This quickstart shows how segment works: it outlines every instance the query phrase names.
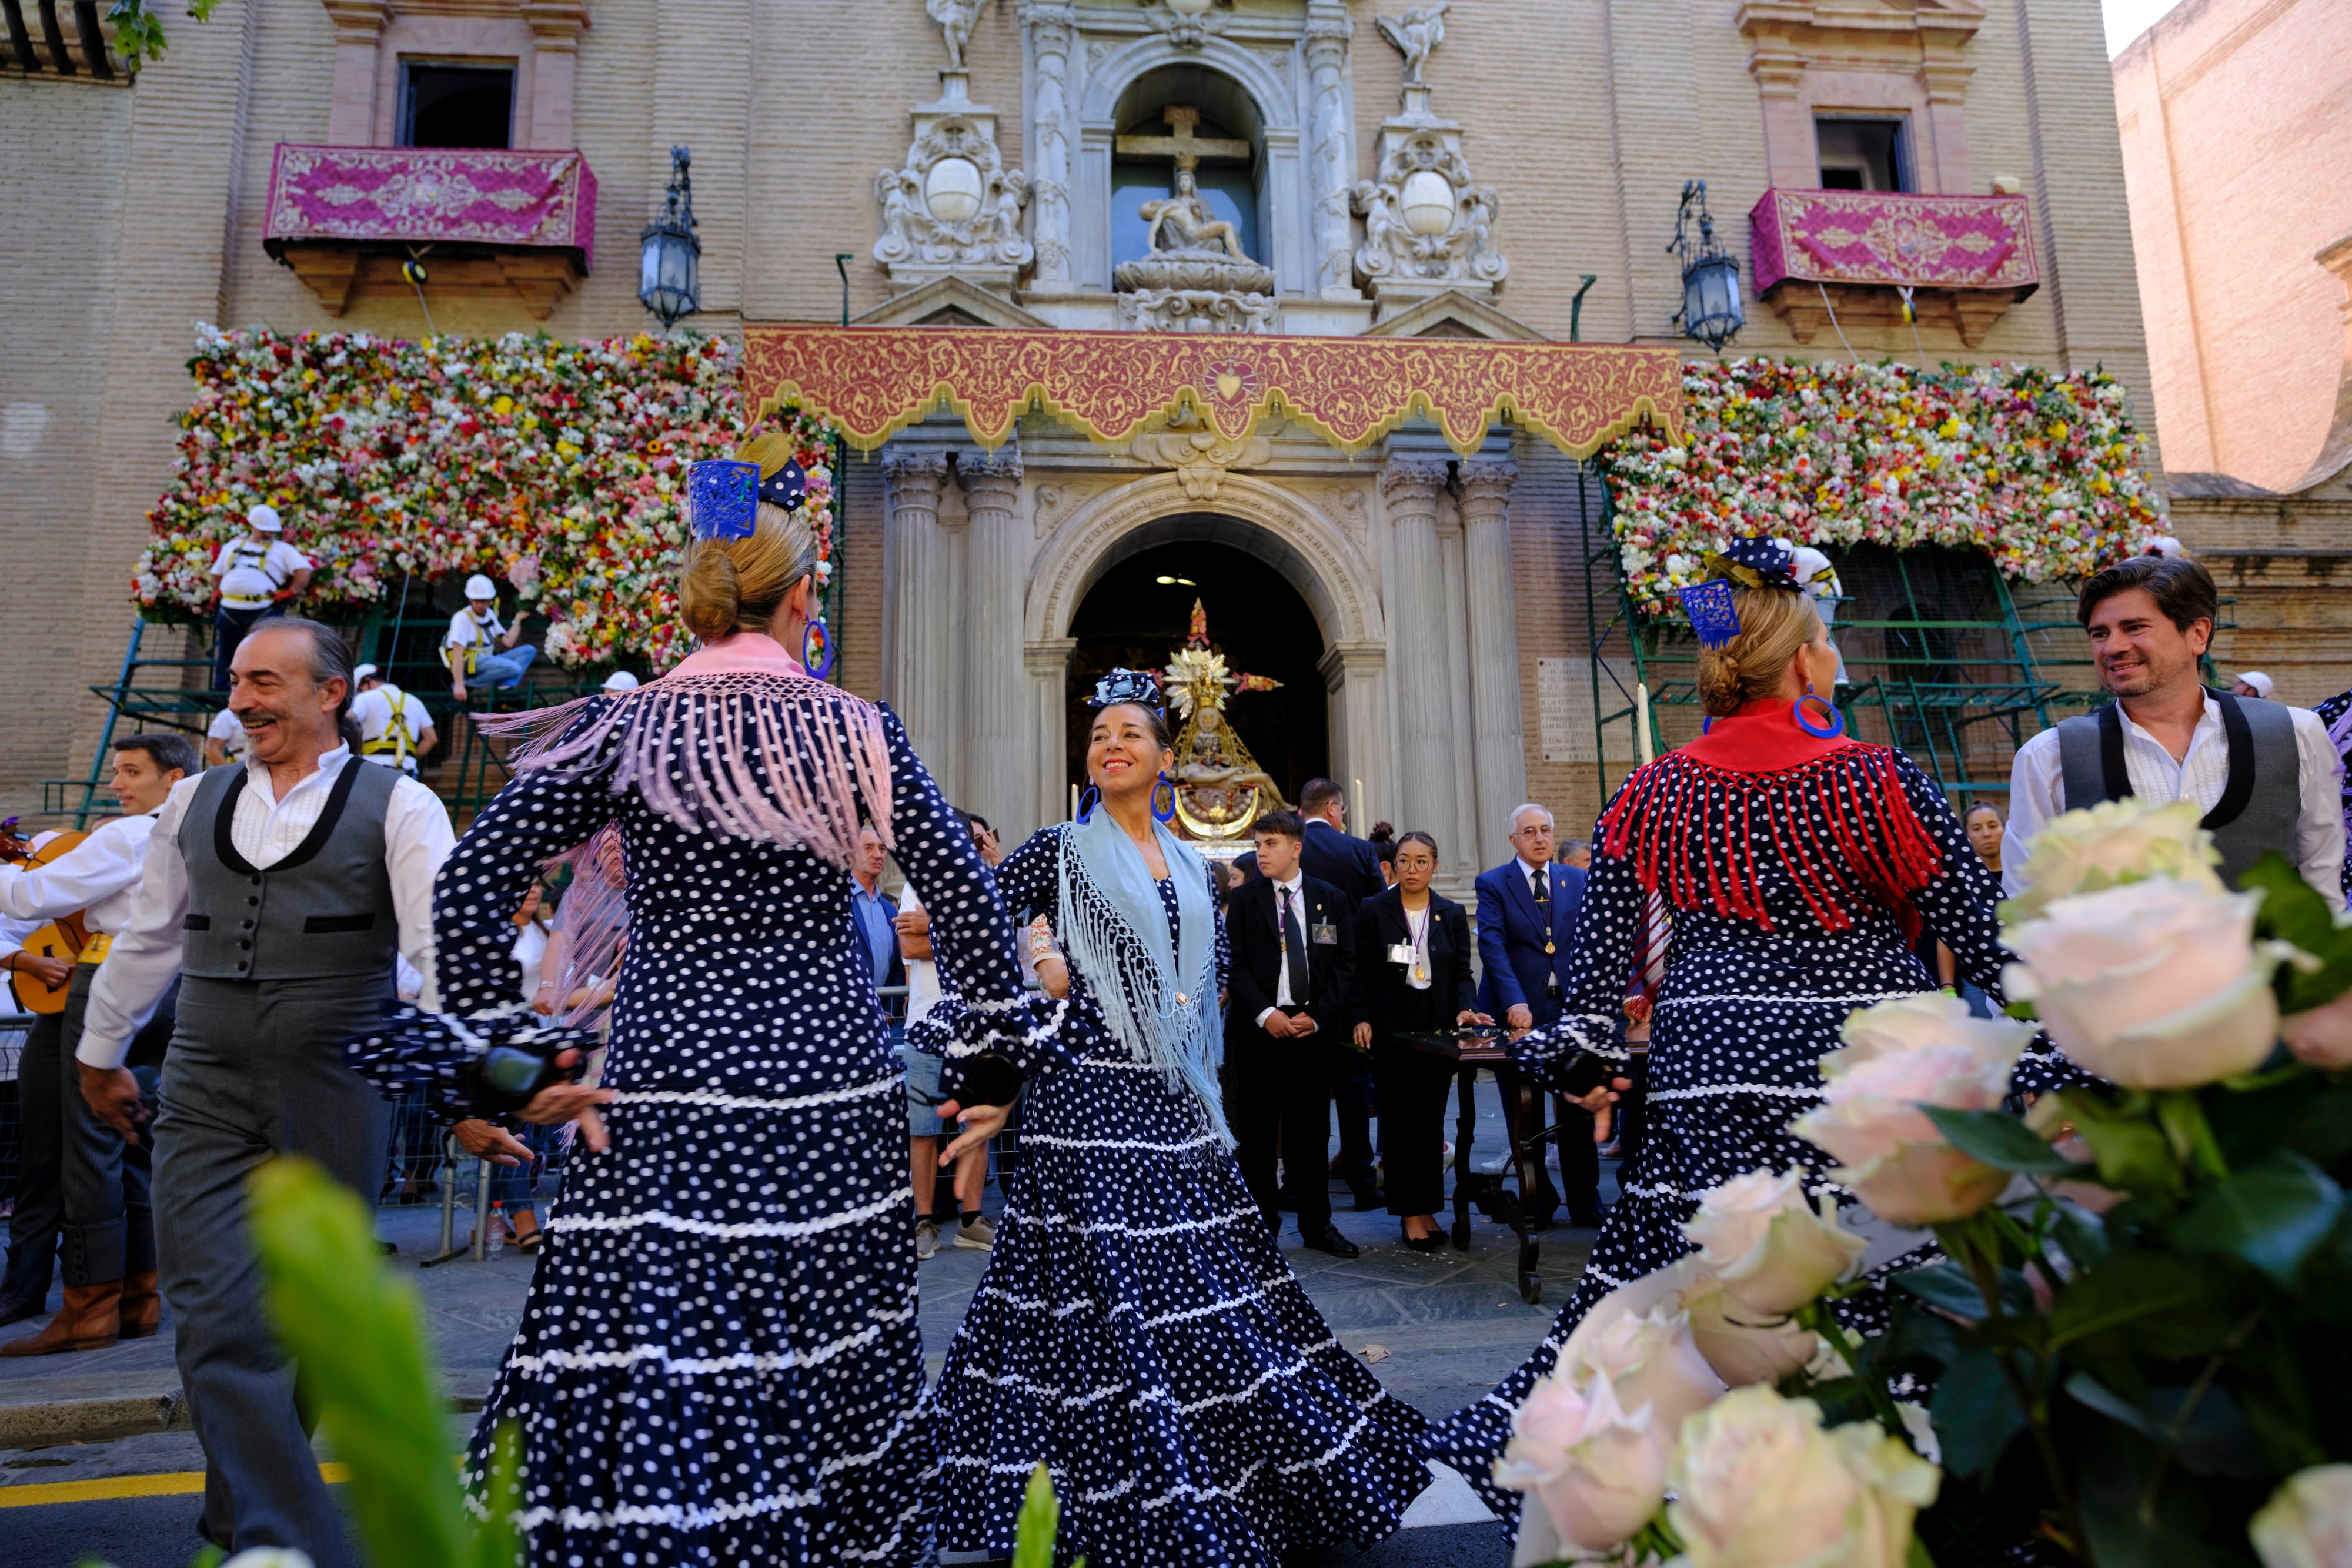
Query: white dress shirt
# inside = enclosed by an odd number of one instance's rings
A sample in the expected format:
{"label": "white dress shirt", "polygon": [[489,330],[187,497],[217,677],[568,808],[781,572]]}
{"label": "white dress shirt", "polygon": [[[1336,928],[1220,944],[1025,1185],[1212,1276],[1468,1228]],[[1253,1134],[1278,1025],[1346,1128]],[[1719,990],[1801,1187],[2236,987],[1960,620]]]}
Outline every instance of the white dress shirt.
{"label": "white dress shirt", "polygon": [[[2298,758],[2299,806],[2294,853],[2303,878],[2336,911],[2344,909],[2340,881],[2347,842],[2340,791],[2341,759],[2321,720],[2309,710],[2289,707]],[[2208,812],[2219,802],[2228,785],[2228,749],[2220,705],[2209,692],[2185,756],[2177,762],[2163,744],[2122,712],[2125,769],[2136,797],[2157,801],[2191,800]],[[2011,897],[2021,893],[2032,841],[2045,822],[2065,810],[2060,744],[2054,727],[2032,737],[2018,750],[2013,763],[2010,810],[2002,847],[2002,889]]]}
{"label": "white dress shirt", "polygon": [[143,871],[146,845],[158,820],[152,812],[110,821],[92,830],[83,842],[49,863],[30,869],[0,864],[0,915],[39,923],[86,910],[85,924],[93,934],[121,934],[130,919],[133,894]]}
{"label": "white dress shirt", "polygon": [[[189,907],[188,876],[177,838],[201,775],[174,786],[148,838],[143,873],[125,927],[119,932],[92,990],[78,1060],[102,1069],[121,1066],[134,1031],[178,973],[183,953],[183,925]],[[385,856],[397,923],[399,952],[424,978],[419,1006],[434,1009],[432,901],[435,877],[455,840],[441,798],[418,781],[404,777],[394,780],[383,823]],[[318,769],[278,796],[266,763],[247,762],[247,786],[238,798],[230,826],[233,845],[250,864],[266,871],[297,848],[317,822],[341,769],[354,760],[347,745],[322,755]]]}
{"label": "white dress shirt", "polygon": [[[1297,1001],[1290,971],[1287,947],[1281,937],[1286,894],[1290,915],[1298,920],[1302,941],[1307,939],[1306,923],[1308,918],[1303,905],[1303,871],[1295,871],[1289,881],[1275,883],[1277,931],[1278,967],[1274,1006],[1262,1010],[1256,1020],[1261,1028],[1278,1009],[1302,1005]],[[1303,987],[1307,977],[1298,977]]]}

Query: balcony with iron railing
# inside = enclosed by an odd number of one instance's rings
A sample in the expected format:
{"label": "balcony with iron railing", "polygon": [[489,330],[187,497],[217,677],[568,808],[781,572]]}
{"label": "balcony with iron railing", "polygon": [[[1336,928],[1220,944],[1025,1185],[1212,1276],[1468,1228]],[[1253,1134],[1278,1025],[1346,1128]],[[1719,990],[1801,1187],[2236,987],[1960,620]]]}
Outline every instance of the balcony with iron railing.
{"label": "balcony with iron railing", "polygon": [[300,276],[331,316],[341,316],[356,298],[409,294],[423,279],[405,268],[422,268],[434,295],[518,299],[541,321],[588,275],[593,259],[596,179],[576,150],[278,145],[273,159],[263,235],[268,254]]}
{"label": "balcony with iron railing", "polygon": [[0,0],[0,63],[8,74],[29,78],[82,81],[125,87],[132,80],[131,65],[112,51],[117,29],[105,16],[100,0]]}
{"label": "balcony with iron railing", "polygon": [[2040,281],[2029,206],[2021,194],[1936,194],[1896,192],[1769,188],[1751,211],[1752,274],[1757,293],[1785,319],[1797,341],[1807,343],[1832,325],[1895,326],[1904,322],[1906,303],[1921,328],[1945,327],[1973,349],[2011,305],[2034,292]]}

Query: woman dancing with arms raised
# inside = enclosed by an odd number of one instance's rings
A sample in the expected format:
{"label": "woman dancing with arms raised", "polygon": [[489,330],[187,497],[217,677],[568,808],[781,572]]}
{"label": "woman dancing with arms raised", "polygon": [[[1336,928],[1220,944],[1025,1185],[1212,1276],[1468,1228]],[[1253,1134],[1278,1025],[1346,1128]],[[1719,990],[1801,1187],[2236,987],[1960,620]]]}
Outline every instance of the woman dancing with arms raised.
{"label": "woman dancing with arms raised", "polygon": [[511,909],[542,862],[614,825],[625,849],[627,930],[601,1090],[544,1090],[523,1114],[558,1120],[592,1096],[608,1103],[565,1175],[518,1334],[488,1397],[467,1473],[478,1508],[494,1431],[511,1421],[522,1437],[522,1513],[533,1562],[564,1565],[929,1563],[930,1427],[915,1417],[922,1380],[901,1087],[887,1022],[851,946],[848,868],[863,820],[880,830],[929,910],[937,959],[967,998],[965,1053],[1002,1059],[1009,1092],[1047,1041],[1022,998],[1007,919],[961,818],[948,807],[892,715],[814,679],[785,649],[803,645],[815,550],[789,444],[761,436],[740,454],[758,466],[758,506],[742,495],[736,538],[699,507],[679,599],[702,650],[642,689],[558,709],[518,773],[468,830],[441,872],[435,905],[441,997],[456,1019],[425,1018],[354,1054],[361,1068],[389,1086],[427,1080],[456,1101],[469,1040],[549,1025],[508,1002]]}
{"label": "woman dancing with arms raised", "polygon": [[[1818,613],[1795,580],[1787,549],[1760,539],[1733,546],[1693,612],[1702,638],[1698,690],[1712,724],[1705,736],[1636,771],[1619,790],[1599,822],[1560,1020],[1517,1041],[1513,1052],[1537,1071],[1559,1076],[1580,1051],[1623,1061],[1612,1030],[1657,902],[1672,908],[1672,932],[1652,1021],[1646,1132],[1580,1281],[1546,1339],[1510,1377],[1434,1431],[1431,1453],[1464,1472],[1500,1515],[1516,1521],[1519,1496],[1493,1487],[1489,1472],[1509,1439],[1513,1416],[1589,1309],[1612,1289],[1668,1265],[1692,1249],[1682,1229],[1703,1192],[1754,1170],[1800,1170],[1808,1193],[1847,1195],[1825,1175],[1837,1162],[1786,1128],[1821,1097],[1820,1059],[1840,1048],[1840,1029],[1853,1009],[1934,988],[1910,942],[1920,922],[1955,955],[1959,974],[2000,998],[1996,890],[1938,789],[1899,750],[1843,737],[1843,720],[1826,700],[1837,663]],[[2057,1057],[2032,1055],[2019,1066],[2019,1086],[2043,1087],[2070,1071]],[[1710,595],[1727,614],[1710,618]]]}
{"label": "woman dancing with arms raised", "polygon": [[[1226,951],[1220,902],[1202,858],[1154,821],[1152,800],[1173,758],[1159,691],[1150,675],[1118,670],[1097,687],[1087,773],[1100,800],[1075,822],[1042,830],[997,868],[998,885],[1018,918],[1045,913],[1067,946],[1071,979],[1064,1038],[1076,1060],[1037,1077],[1024,1107],[1023,1164],[1012,1181],[990,1265],[932,1394],[942,1437],[943,1547],[1007,1552],[1027,1476],[1044,1462],[1063,1504],[1063,1557],[1083,1553],[1093,1568],[1276,1568],[1291,1550],[1386,1536],[1430,1475],[1418,1452],[1423,1421],[1339,1345],[1277,1251],[1231,1152],[1216,1078]],[[1002,1125],[1003,1111],[973,1108],[950,1155]],[[951,1045],[946,1074],[950,1092],[964,1067]]]}

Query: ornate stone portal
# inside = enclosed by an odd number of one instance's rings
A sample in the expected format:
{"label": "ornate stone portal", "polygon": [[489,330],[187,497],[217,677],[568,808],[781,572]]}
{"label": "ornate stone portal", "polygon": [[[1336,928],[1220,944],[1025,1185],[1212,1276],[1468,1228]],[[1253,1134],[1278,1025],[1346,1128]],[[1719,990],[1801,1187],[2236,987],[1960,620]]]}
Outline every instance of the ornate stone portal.
{"label": "ornate stone portal", "polygon": [[887,270],[892,289],[902,293],[951,275],[1007,295],[1035,254],[1022,232],[1022,212],[1032,188],[1025,173],[1005,168],[996,142],[997,112],[971,100],[962,52],[985,0],[927,0],[928,14],[941,26],[950,65],[940,72],[941,98],[915,110],[915,136],[902,168],[881,170],[874,184],[881,218],[873,257]]}
{"label": "ornate stone portal", "polygon": [[1355,253],[1355,271],[1379,299],[1383,319],[1410,304],[1450,289],[1490,298],[1509,272],[1495,235],[1499,201],[1495,189],[1475,183],[1462,151],[1463,127],[1432,113],[1424,77],[1431,56],[1443,38],[1446,0],[1413,9],[1399,20],[1379,19],[1381,33],[1405,58],[1402,109],[1381,129],[1379,173],[1355,186],[1350,205],[1366,222],[1365,240]]}
{"label": "ornate stone portal", "polygon": [[1225,716],[1224,706],[1232,695],[1277,689],[1282,684],[1268,677],[1229,672],[1224,657],[1209,646],[1204,609],[1196,599],[1186,644],[1173,654],[1164,673],[1165,689],[1183,723],[1175,738],[1174,805],[1178,822],[1189,838],[1215,841],[1242,838],[1256,817],[1271,810],[1290,809],[1276,781],[1263,770]]}
{"label": "ornate stone portal", "polygon": [[1264,331],[1271,326],[1275,273],[1245,255],[1234,225],[1218,218],[1198,193],[1196,171],[1202,158],[1250,160],[1255,152],[1249,142],[1197,136],[1198,109],[1173,105],[1164,111],[1171,134],[1162,137],[1129,136],[1118,139],[1117,151],[1129,156],[1171,156],[1175,163],[1172,195],[1141,204],[1140,214],[1148,225],[1149,255],[1120,265],[1115,274],[1123,322],[1142,330]]}

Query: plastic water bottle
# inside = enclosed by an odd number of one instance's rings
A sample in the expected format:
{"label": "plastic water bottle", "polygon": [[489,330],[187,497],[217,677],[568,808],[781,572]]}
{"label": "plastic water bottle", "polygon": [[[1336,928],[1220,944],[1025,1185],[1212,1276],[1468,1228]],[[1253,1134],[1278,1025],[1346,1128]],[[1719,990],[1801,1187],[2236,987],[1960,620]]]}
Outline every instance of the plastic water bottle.
{"label": "plastic water bottle", "polygon": [[493,1200],[488,1217],[487,1257],[498,1257],[503,1249],[507,1232],[502,1200]]}

